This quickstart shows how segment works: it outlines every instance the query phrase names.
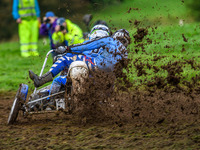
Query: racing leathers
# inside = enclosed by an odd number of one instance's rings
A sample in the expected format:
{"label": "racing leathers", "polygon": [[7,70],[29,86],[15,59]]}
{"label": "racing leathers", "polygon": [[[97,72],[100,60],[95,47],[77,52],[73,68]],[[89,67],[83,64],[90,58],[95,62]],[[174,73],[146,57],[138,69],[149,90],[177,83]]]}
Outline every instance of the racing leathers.
{"label": "racing leathers", "polygon": [[[72,53],[68,53],[64,56],[58,59],[53,65],[50,70],[53,76],[54,77],[66,67],[69,68],[70,64],[74,61],[83,61],[87,64],[88,68],[92,70],[95,66],[96,67],[100,70],[106,71],[107,72],[112,71],[114,70],[114,66],[117,62],[123,58],[127,58],[127,52],[126,48],[122,44],[122,43],[117,40],[112,38],[113,37],[102,37],[104,38],[97,39],[93,41],[89,41],[85,43],[73,45],[74,46],[69,46],[68,48]],[[53,93],[58,92],[61,86],[66,84],[67,80],[66,75],[64,76],[59,76],[55,78],[50,89],[50,94]],[[74,53],[73,52],[77,53],[81,53],[79,54],[72,54]]]}
{"label": "racing leathers", "polygon": [[[121,42],[111,37],[105,37],[92,41],[90,41],[85,43],[73,45],[68,47],[68,50],[72,52],[71,56],[69,58],[68,54],[58,59],[53,65],[50,70],[54,78],[60,71],[62,71],[65,67],[69,68],[70,64],[74,61],[79,60],[85,61],[89,68],[93,69],[95,65],[99,70],[109,71],[113,71],[114,67],[115,64],[120,60],[127,57],[127,52],[125,46],[122,45]],[[73,52],[78,53],[81,55],[73,54]]]}

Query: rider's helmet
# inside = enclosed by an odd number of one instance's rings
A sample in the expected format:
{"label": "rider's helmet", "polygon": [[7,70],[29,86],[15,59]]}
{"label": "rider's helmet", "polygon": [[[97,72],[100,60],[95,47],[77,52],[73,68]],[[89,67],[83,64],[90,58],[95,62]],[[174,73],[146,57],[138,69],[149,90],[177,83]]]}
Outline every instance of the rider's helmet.
{"label": "rider's helmet", "polygon": [[100,24],[96,25],[91,29],[89,37],[90,40],[94,40],[94,39],[103,37],[111,35],[110,34],[110,29],[105,25]]}
{"label": "rider's helmet", "polygon": [[108,27],[107,23],[105,22],[107,21],[101,20],[97,20],[94,24],[93,26],[101,24],[102,25],[104,25]]}
{"label": "rider's helmet", "polygon": [[119,40],[126,48],[130,43],[130,37],[129,32],[125,29],[121,29],[117,30],[113,35],[113,38]]}

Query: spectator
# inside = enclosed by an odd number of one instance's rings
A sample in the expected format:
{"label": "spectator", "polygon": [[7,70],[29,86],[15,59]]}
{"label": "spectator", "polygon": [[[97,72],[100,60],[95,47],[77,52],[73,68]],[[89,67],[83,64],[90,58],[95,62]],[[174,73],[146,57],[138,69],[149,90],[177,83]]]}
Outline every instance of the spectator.
{"label": "spectator", "polygon": [[76,44],[84,42],[82,30],[77,25],[73,23],[69,20],[64,18],[58,18],[56,22],[57,22],[57,24],[55,28],[55,31],[52,36],[53,42],[57,48],[59,46],[64,46],[64,45],[66,46],[74,44]]}
{"label": "spectator", "polygon": [[39,54],[37,50],[38,46],[37,47],[38,37],[38,33],[40,21],[40,12],[39,5],[37,0],[14,0],[13,3],[13,8],[12,13],[13,17],[19,25],[19,34],[20,44],[21,56],[24,57],[34,56],[38,56]]}
{"label": "spectator", "polygon": [[[48,11],[45,15],[45,17],[43,19],[43,23],[40,28],[40,35],[47,36],[49,37],[50,41],[50,45],[51,49],[55,49],[56,48],[54,44],[53,45],[52,35],[55,31],[55,28],[57,24],[56,25],[57,18],[53,12],[52,11]],[[52,52],[52,57],[56,56],[57,54],[54,52]]]}

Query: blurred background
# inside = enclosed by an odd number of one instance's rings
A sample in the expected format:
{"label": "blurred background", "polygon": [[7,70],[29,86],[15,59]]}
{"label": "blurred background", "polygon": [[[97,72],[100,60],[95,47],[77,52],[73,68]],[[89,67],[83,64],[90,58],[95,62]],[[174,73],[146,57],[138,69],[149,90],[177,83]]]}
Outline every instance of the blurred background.
{"label": "blurred background", "polygon": [[[121,23],[121,26],[125,24],[125,27],[129,23],[127,19],[128,16],[132,15],[135,19],[141,19],[145,20],[147,24],[151,24],[152,21],[157,22],[161,20],[166,22],[170,20],[168,19],[174,20],[179,18],[175,18],[178,12],[180,14],[176,17],[179,17],[181,13],[183,18],[191,19],[190,21],[194,19],[198,21],[200,20],[200,0],[178,0],[174,1],[168,0],[169,1],[161,0],[139,0],[141,1],[135,0],[40,0],[39,4],[41,12],[41,19],[47,11],[53,11],[57,16],[71,19],[75,23],[76,23],[84,30],[86,29],[82,21],[83,15],[89,13],[96,15],[94,17],[106,20],[111,24],[115,24],[116,26]],[[11,14],[12,10],[12,1],[8,0],[0,0],[0,17],[1,21],[0,26],[1,31],[0,32],[0,42],[10,40],[17,40],[17,25]],[[132,12],[127,16],[122,18],[125,12],[132,8],[138,7],[139,5],[143,5],[142,8],[146,8],[148,13],[140,14],[143,16],[139,16]],[[119,17],[115,18],[116,15],[119,15]],[[126,22],[121,22],[125,20],[126,19]],[[157,12],[156,14],[151,12]],[[128,18],[129,20],[134,18]],[[102,12],[105,10],[104,14]],[[162,16],[163,18],[159,18]]]}
{"label": "blurred background", "polygon": [[[90,13],[94,12],[103,8],[107,5],[112,4],[120,3],[124,0],[40,0],[38,1],[41,13],[41,20],[47,11],[52,11],[59,17],[64,17],[69,19],[76,23],[83,29],[85,29],[85,27],[82,21],[82,18],[84,14]],[[18,27],[15,21],[12,16],[12,1],[8,0],[1,0],[0,3],[0,16],[1,20],[0,27],[1,31],[0,32],[0,41],[13,40],[17,39],[17,29]]]}

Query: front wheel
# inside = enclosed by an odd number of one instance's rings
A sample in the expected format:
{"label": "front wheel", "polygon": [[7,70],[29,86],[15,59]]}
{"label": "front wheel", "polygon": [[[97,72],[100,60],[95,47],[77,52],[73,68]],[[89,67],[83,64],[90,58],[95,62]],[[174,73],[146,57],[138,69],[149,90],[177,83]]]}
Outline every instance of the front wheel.
{"label": "front wheel", "polygon": [[8,119],[7,123],[8,125],[13,124],[16,120],[18,116],[18,114],[24,102],[25,102],[28,91],[28,86],[24,84],[20,84],[20,86],[18,90],[12,105],[10,113]]}

